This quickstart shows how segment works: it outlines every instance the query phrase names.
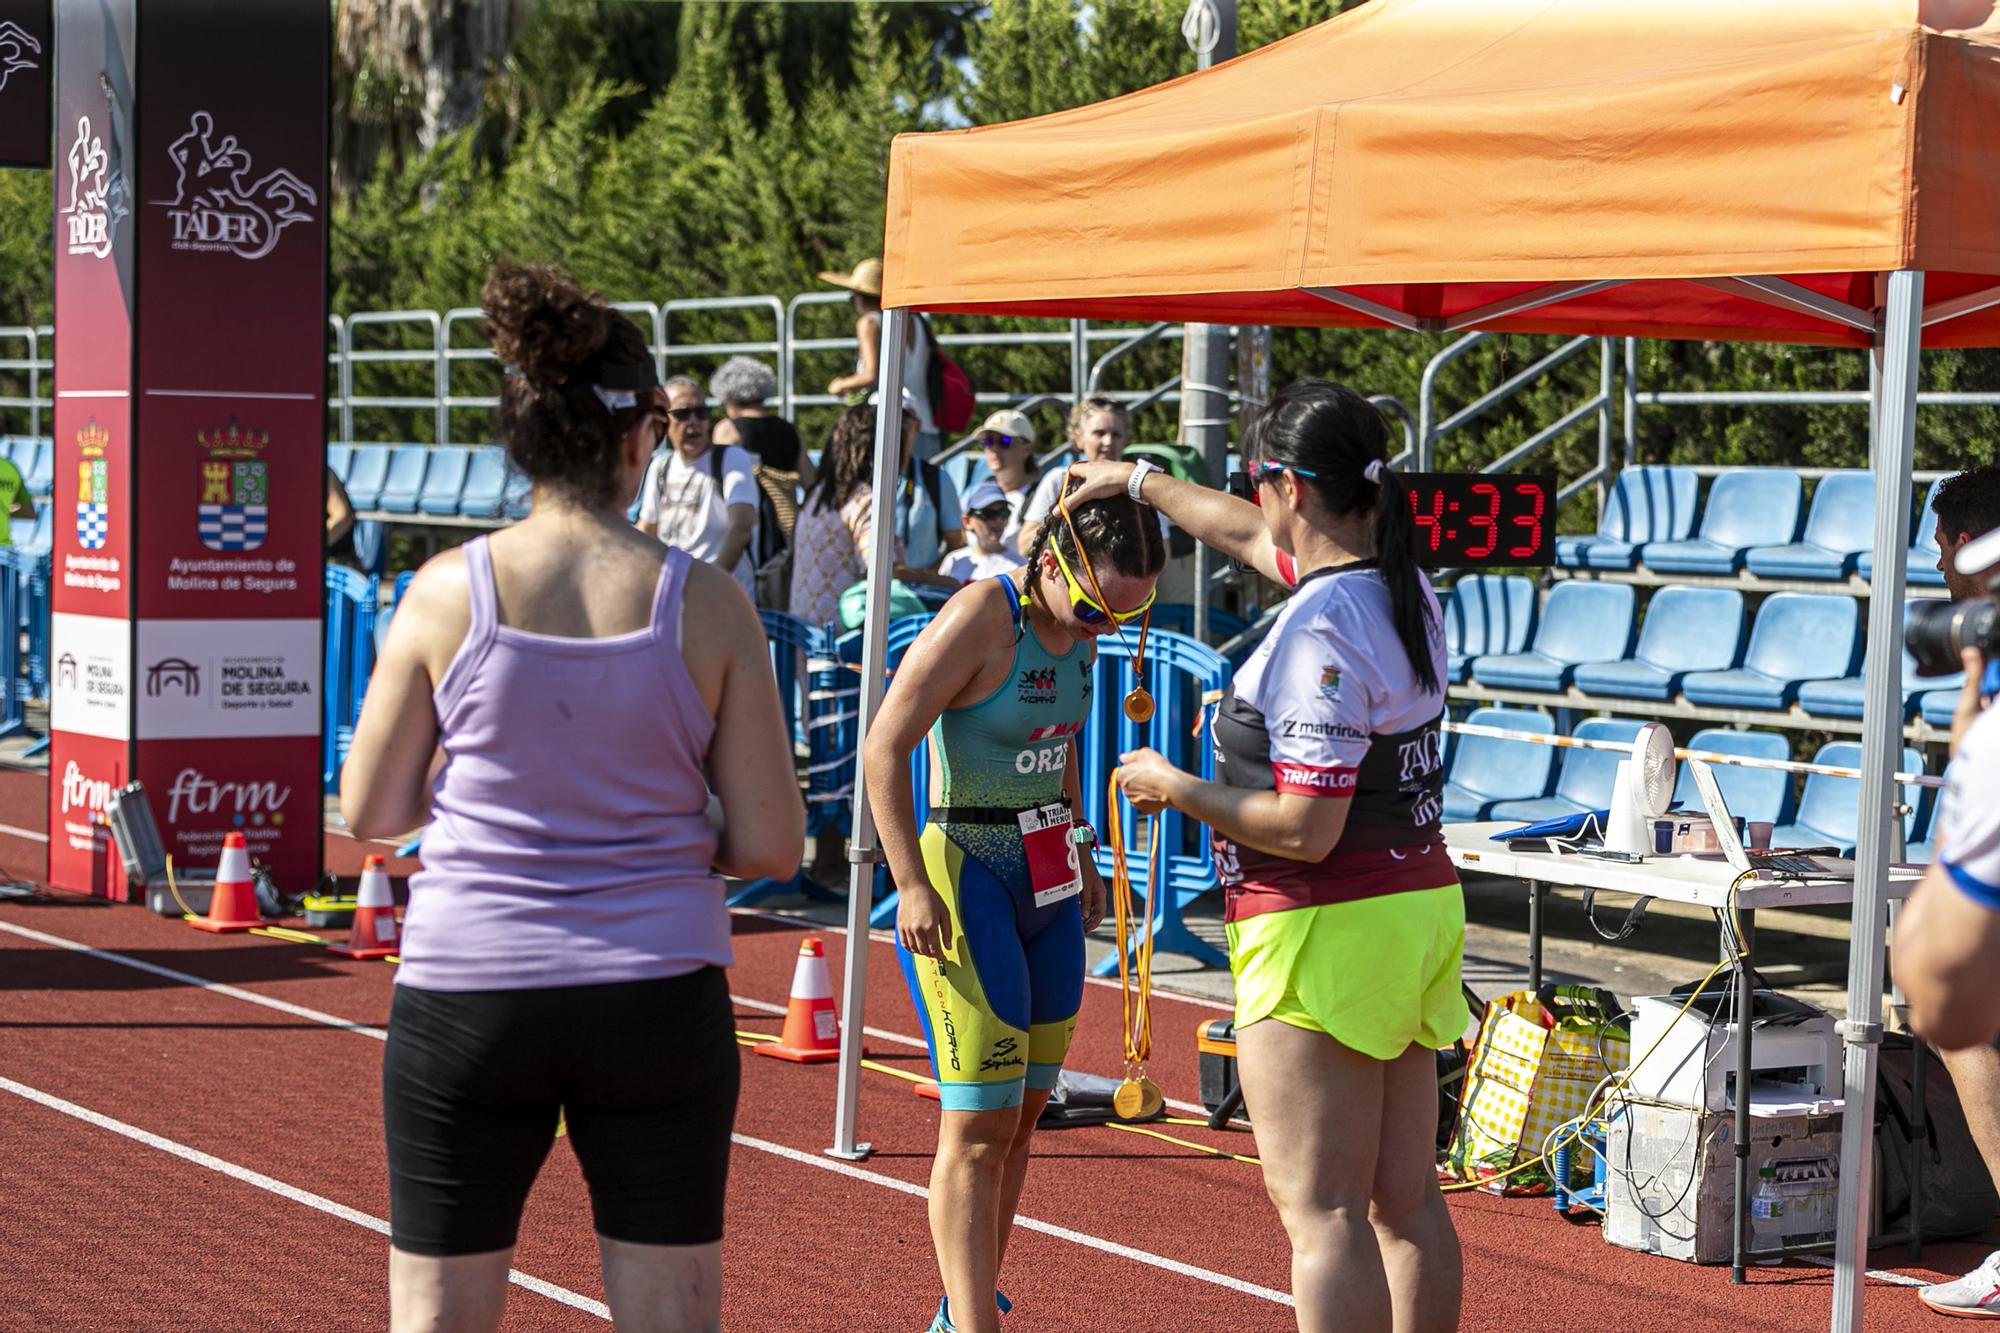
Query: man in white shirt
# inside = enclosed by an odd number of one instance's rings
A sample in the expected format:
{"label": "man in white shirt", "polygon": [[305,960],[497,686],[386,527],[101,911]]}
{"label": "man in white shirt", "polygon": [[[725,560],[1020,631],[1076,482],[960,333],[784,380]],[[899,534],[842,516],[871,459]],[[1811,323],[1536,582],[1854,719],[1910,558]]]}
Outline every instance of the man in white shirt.
{"label": "man in white shirt", "polygon": [[755,460],[740,447],[711,445],[708,409],[700,386],[685,376],[674,376],[663,385],[667,406],[669,447],[653,459],[641,488],[638,528],[699,559],[728,570],[755,600],[752,546],[760,491],[754,474]]}
{"label": "man in white shirt", "polygon": [[999,485],[990,480],[977,483],[966,496],[963,518],[971,541],[967,547],[951,552],[940,567],[941,574],[963,583],[1007,573],[1024,563],[1023,558],[1005,543],[1004,536],[1014,509]]}

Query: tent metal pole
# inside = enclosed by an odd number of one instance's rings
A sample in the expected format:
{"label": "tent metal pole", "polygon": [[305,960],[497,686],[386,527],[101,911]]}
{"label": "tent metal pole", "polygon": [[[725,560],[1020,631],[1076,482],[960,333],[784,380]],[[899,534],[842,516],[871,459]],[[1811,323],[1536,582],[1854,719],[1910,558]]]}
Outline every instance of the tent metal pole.
{"label": "tent metal pole", "polygon": [[855,765],[846,951],[843,972],[839,1061],[833,1142],[826,1154],[846,1160],[863,1160],[872,1153],[872,1145],[858,1141],[857,1116],[863,1036],[870,915],[876,863],[881,859],[866,789],[864,765],[865,741],[884,694],[889,590],[894,564],[894,541],[878,539],[893,531],[895,488],[901,465],[903,366],[911,314],[906,308],[883,311],[880,341],[876,433],[872,499],[874,540],[870,554]]}
{"label": "tent metal pole", "polygon": [[1874,536],[1875,583],[1869,609],[1859,827],[1853,900],[1846,1019],[1838,1025],[1844,1044],[1845,1082],[1834,1297],[1830,1325],[1834,1333],[1858,1333],[1862,1326],[1877,1065],[1882,1029],[1888,863],[1894,846],[1895,799],[1891,778],[1900,755],[1901,636],[1910,493],[1923,308],[1924,273],[1900,269],[1889,276],[1886,303],[1872,353],[1879,366],[1872,416],[1871,466],[1877,477],[1877,512]]}

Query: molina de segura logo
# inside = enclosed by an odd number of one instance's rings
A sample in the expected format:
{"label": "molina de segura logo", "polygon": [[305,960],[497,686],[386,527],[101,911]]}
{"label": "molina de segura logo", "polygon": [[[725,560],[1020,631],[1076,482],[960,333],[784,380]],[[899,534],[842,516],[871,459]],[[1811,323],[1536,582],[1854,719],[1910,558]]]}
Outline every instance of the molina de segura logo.
{"label": "molina de segura logo", "polygon": [[16,23],[10,20],[0,23],[0,90],[4,90],[11,76],[21,70],[33,70],[40,66],[43,48],[39,41]]}
{"label": "molina de segura logo", "polygon": [[66,158],[70,180],[70,202],[62,212],[68,254],[102,259],[110,255],[117,226],[129,213],[130,189],[123,172],[114,166],[102,138],[94,132],[88,115],[78,119],[75,139]]}
{"label": "molina de segura logo", "polygon": [[216,141],[213,118],[208,111],[193,112],[188,131],[169,145],[168,154],[177,176],[173,198],[154,201],[155,205],[169,209],[173,232],[172,247],[177,250],[229,253],[252,261],[272,253],[284,228],[293,223],[313,221],[317,192],[289,170],[280,167],[250,182],[253,159],[232,134]]}

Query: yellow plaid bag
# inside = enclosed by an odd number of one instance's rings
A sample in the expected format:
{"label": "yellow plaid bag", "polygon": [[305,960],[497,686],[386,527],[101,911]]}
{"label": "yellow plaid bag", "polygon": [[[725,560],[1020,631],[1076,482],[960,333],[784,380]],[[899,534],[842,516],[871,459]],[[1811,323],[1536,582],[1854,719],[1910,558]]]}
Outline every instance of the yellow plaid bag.
{"label": "yellow plaid bag", "polygon": [[[1607,1074],[1629,1062],[1629,1028],[1615,1024],[1621,1008],[1610,992],[1594,988],[1544,986],[1540,992],[1518,991],[1489,1002],[1468,1069],[1458,1120],[1446,1157],[1455,1178],[1464,1181],[1486,1179],[1538,1158],[1552,1129],[1584,1112],[1591,1092]],[[1547,1163],[1508,1176],[1509,1189],[1531,1189],[1548,1184]],[[1578,1167],[1587,1177],[1590,1167],[1586,1156],[1579,1154]]]}

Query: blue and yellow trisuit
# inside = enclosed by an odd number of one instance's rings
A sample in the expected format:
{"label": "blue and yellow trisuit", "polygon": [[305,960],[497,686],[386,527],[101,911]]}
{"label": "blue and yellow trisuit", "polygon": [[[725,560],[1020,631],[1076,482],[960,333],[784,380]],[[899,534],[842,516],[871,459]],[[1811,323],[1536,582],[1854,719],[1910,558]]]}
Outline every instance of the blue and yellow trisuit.
{"label": "blue and yellow trisuit", "polygon": [[898,951],[927,1040],[944,1110],[986,1110],[1020,1105],[1025,1088],[1053,1089],[1080,1010],[1085,960],[1080,905],[1079,851],[1071,841],[1063,782],[1069,755],[1088,713],[1094,648],[1081,642],[1059,657],[1047,651],[1027,626],[1013,580],[1003,577],[1017,636],[1011,669],[997,690],[972,705],[943,712],[930,734],[935,769],[932,808],[920,845],[929,879],[952,915],[952,944],[943,962]]}

